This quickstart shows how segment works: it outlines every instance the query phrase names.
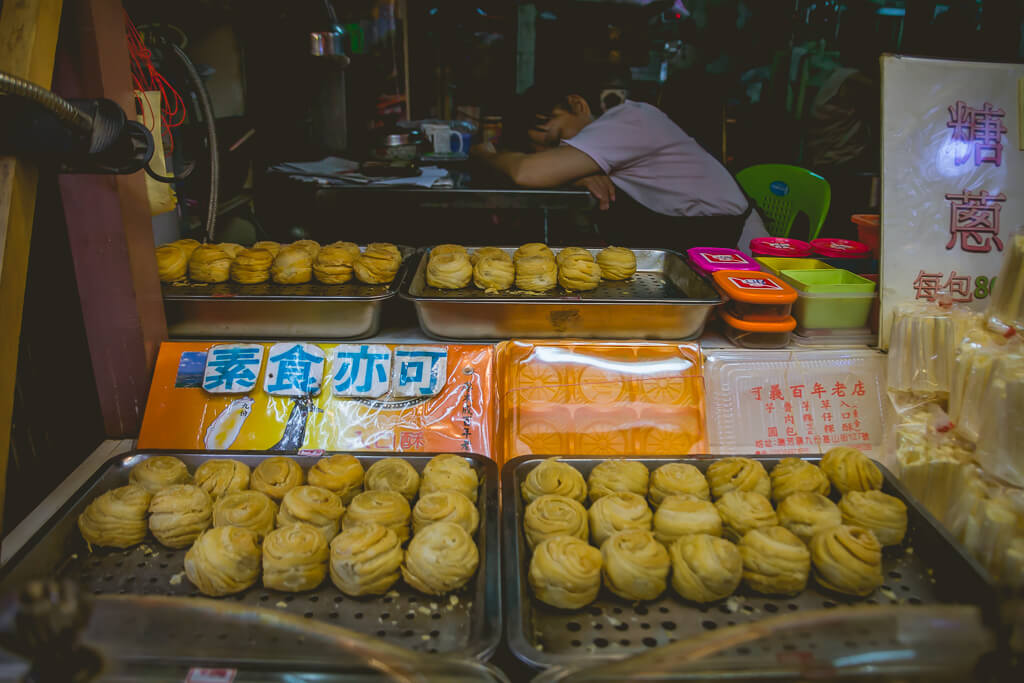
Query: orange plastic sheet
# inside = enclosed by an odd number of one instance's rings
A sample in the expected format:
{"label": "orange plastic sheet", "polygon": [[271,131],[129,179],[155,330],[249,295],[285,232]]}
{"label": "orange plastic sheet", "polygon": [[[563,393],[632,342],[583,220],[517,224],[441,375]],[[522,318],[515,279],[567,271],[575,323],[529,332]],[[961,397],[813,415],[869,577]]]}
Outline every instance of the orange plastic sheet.
{"label": "orange plastic sheet", "polygon": [[698,345],[637,342],[536,342],[510,341],[497,345],[497,385],[502,419],[499,434],[502,462],[524,454],[616,456],[683,455],[706,453],[705,402],[701,353]]}
{"label": "orange plastic sheet", "polygon": [[[246,393],[216,394],[203,389],[203,375],[209,350],[222,342],[167,342],[161,346],[138,443],[140,448],[231,450],[355,450],[473,452],[492,458],[495,423],[493,399],[493,347],[486,345],[443,345],[413,348],[446,350],[446,375],[436,395],[398,398],[393,389],[378,398],[348,398],[335,395],[333,383],[338,363],[337,348],[359,346],[359,342],[344,345],[316,344],[325,354],[322,388],[317,395],[293,397],[268,395],[264,390],[272,344],[258,344],[265,349],[254,387]],[[394,354],[399,346],[386,345]],[[393,387],[397,369],[391,371]]]}

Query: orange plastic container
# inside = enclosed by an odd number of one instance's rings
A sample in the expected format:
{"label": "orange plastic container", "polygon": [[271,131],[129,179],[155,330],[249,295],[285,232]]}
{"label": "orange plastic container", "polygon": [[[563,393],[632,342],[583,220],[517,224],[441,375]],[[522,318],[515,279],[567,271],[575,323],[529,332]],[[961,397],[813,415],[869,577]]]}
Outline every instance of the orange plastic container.
{"label": "orange plastic container", "polygon": [[871,250],[874,259],[880,259],[880,216],[877,214],[855,214],[851,216],[851,221],[857,226],[858,234],[858,241],[868,246]]}
{"label": "orange plastic container", "polygon": [[743,321],[778,322],[790,317],[792,306],[798,295],[795,289],[780,278],[767,273],[752,273],[748,271],[720,271],[713,273],[714,282],[729,299],[726,309],[733,317]]}
{"label": "orange plastic container", "polygon": [[725,325],[726,336],[735,344],[747,348],[768,349],[785,347],[789,343],[791,334],[797,325],[794,317],[787,317],[780,321],[752,321],[738,319],[723,310],[720,314]]}

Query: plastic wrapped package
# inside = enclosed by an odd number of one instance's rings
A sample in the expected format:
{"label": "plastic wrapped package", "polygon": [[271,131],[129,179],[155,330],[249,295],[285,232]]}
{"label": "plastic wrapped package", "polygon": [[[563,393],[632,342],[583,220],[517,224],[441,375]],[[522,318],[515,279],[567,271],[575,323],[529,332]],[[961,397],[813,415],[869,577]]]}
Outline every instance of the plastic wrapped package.
{"label": "plastic wrapped package", "polygon": [[[946,399],[950,393],[954,355],[960,341],[970,329],[978,324],[978,317],[965,310],[928,304],[909,303],[899,305],[895,308],[889,347],[887,380],[889,391],[899,394],[908,394],[921,399]],[[896,400],[898,407],[908,404],[904,399]]]}
{"label": "plastic wrapped package", "polygon": [[1024,418],[1024,354],[1004,354],[993,359],[990,379],[981,392],[980,400],[973,406],[977,414],[975,418],[980,424],[976,453],[977,462],[990,474],[1015,486],[1024,487]]}
{"label": "plastic wrapped package", "polygon": [[1019,334],[1024,334],[1024,229],[1021,229],[1009,239],[1004,252],[1003,264],[986,313],[990,327],[1007,332],[1012,328]]}
{"label": "plastic wrapped package", "polygon": [[497,345],[497,388],[502,418],[499,439],[505,460],[524,454],[610,456],[703,453],[707,448],[704,420],[704,390],[701,355],[697,344],[643,343],[537,342],[510,341]]}
{"label": "plastic wrapped package", "polygon": [[1013,539],[1008,546],[1004,555],[1000,573],[1003,583],[1012,588],[1019,589],[1024,588],[1024,534]]}
{"label": "plastic wrapped package", "polygon": [[993,363],[1004,351],[1004,345],[998,343],[992,333],[983,328],[971,329],[958,346],[955,354],[948,406],[948,412],[958,434],[972,443],[977,443],[984,413],[989,408],[981,402],[990,382]]}

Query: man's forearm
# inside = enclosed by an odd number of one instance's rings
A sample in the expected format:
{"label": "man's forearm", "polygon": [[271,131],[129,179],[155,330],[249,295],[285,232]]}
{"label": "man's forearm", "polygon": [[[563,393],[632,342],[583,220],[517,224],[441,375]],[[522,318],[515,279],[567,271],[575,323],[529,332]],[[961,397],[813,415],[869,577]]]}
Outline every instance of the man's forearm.
{"label": "man's forearm", "polygon": [[496,152],[488,145],[479,145],[473,148],[473,155],[505,174],[517,184],[526,187],[556,187],[585,176],[600,172],[598,165],[585,154],[573,148],[566,146],[533,154],[526,154],[515,152]]}

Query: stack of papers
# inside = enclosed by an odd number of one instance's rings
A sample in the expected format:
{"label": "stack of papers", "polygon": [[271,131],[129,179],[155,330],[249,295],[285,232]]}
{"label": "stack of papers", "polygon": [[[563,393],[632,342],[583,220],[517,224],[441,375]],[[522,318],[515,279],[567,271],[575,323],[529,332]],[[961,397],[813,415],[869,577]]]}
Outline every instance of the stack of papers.
{"label": "stack of papers", "polygon": [[351,184],[432,187],[436,184],[451,187],[448,171],[442,168],[434,166],[420,167],[421,174],[415,177],[393,178],[372,178],[358,173],[359,163],[338,157],[328,157],[319,161],[307,162],[283,162],[270,167],[269,171],[284,174],[295,179],[324,186],[338,186]]}

